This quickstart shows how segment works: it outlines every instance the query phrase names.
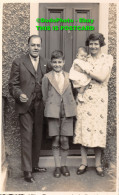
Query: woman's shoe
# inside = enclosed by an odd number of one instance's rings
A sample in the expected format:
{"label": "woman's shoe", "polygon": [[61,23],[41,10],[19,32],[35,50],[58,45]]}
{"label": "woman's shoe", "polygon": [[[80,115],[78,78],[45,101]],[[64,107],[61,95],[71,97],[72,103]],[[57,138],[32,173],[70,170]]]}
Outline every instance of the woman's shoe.
{"label": "woman's shoe", "polygon": [[102,176],[100,177],[104,177],[104,171],[102,167],[101,166],[97,166],[99,167],[96,167],[96,171],[97,175]]}
{"label": "woman's shoe", "polygon": [[61,176],[61,172],[60,167],[56,167],[54,173],[54,177],[59,178]]}
{"label": "woman's shoe", "polygon": [[65,176],[70,176],[70,173],[67,166],[62,166],[61,169],[61,173]]}
{"label": "woman's shoe", "polygon": [[[77,175],[80,175],[86,172],[87,168],[87,166],[82,164],[81,164],[79,168],[77,170]],[[84,169],[81,169],[81,166],[84,166]]]}

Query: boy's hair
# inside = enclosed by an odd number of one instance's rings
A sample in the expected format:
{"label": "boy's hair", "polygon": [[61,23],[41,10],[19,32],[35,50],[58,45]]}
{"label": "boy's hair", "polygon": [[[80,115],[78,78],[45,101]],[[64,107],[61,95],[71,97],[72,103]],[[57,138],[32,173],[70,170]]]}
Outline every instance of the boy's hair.
{"label": "boy's hair", "polygon": [[64,56],[62,51],[58,50],[56,50],[52,52],[51,55],[51,61],[54,59],[62,58],[62,60],[64,60]]}
{"label": "boy's hair", "polygon": [[86,54],[87,52],[87,51],[85,47],[82,46],[78,48],[78,52],[77,52],[78,54],[81,50],[85,52]]}

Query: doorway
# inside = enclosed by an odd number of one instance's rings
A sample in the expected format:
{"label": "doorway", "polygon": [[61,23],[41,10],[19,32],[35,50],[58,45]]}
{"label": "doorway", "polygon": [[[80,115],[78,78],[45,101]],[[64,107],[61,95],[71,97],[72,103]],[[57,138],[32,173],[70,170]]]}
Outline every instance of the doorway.
{"label": "doorway", "polygon": [[[39,19],[43,18],[44,22],[38,23],[38,26],[50,27],[50,30],[39,30],[39,33],[42,38],[42,46],[41,55],[47,59],[50,60],[50,56],[52,52],[53,51],[57,49],[63,51],[65,58],[65,63],[64,70],[68,72],[70,70],[72,63],[76,56],[77,51],[80,46],[85,46],[85,42],[89,34],[93,33],[98,32],[99,24],[99,4],[97,3],[40,3],[39,6]],[[45,119],[44,129],[43,133],[43,137],[41,155],[52,155],[51,152],[51,138],[48,136],[47,119]],[[79,153],[79,145],[73,145],[72,142],[72,138],[70,138],[70,155],[80,154]],[[94,26],[94,30],[93,31],[87,30],[69,30],[68,28],[72,26],[85,26],[83,27],[90,26]],[[59,22],[56,22],[56,18],[63,19]],[[94,20],[92,24],[88,22],[90,19]],[[53,30],[56,25],[58,30]],[[79,19],[82,19],[83,23],[79,22]],[[70,22],[66,22],[67,19]],[[64,27],[66,29],[60,29]]]}

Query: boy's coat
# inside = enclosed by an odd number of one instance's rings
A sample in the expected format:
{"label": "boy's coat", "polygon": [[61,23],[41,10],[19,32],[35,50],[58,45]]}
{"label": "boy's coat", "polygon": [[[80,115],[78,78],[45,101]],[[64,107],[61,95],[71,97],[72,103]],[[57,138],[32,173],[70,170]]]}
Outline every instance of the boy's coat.
{"label": "boy's coat", "polygon": [[43,100],[45,104],[44,116],[47,117],[53,118],[57,118],[61,117],[59,116],[61,103],[62,100],[64,105],[65,115],[67,117],[72,117],[76,115],[76,104],[72,93],[71,84],[69,80],[69,77],[67,72],[63,72],[64,76],[64,85],[62,95],[60,92],[58,87],[57,82],[55,79],[54,72],[52,71],[48,73],[43,77],[42,84],[42,88]]}

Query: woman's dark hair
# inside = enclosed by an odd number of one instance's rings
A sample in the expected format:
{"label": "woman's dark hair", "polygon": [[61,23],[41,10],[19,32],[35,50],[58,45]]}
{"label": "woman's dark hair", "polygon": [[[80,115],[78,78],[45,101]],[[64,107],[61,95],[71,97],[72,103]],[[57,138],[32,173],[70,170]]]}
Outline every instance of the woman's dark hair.
{"label": "woman's dark hair", "polygon": [[98,33],[94,33],[96,34],[90,34],[85,43],[86,46],[89,46],[90,41],[93,40],[94,41],[99,40],[100,47],[101,47],[105,45],[106,45],[104,41],[105,39],[103,35],[104,34]]}

